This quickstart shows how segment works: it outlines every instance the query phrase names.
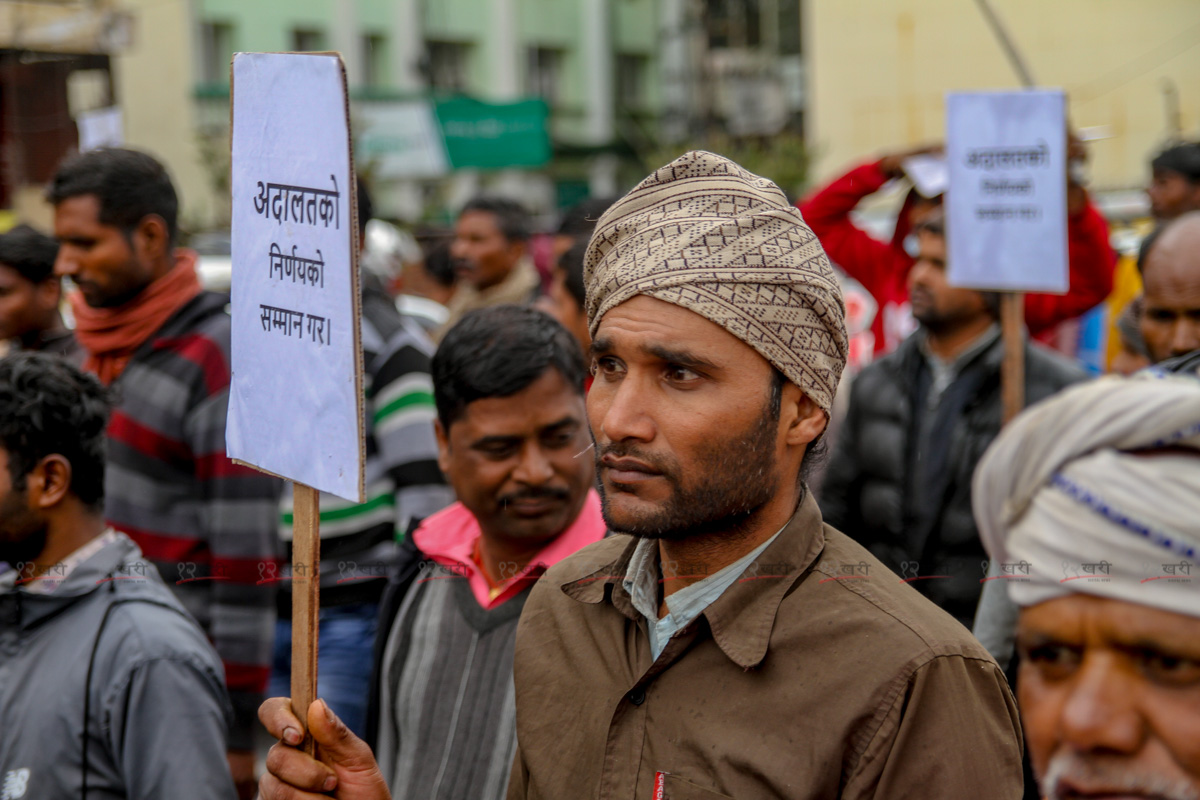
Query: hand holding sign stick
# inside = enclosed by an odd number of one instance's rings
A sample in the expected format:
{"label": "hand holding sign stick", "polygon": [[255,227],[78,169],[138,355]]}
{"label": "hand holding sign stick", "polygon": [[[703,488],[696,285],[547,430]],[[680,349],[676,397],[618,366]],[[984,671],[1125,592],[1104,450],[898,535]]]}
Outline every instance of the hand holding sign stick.
{"label": "hand holding sign stick", "polygon": [[[233,275],[231,296],[233,373],[227,427],[227,451],[236,461],[293,481],[292,638],[291,704],[296,718],[303,721],[316,694],[320,565],[319,490],[356,502],[363,502],[364,415],[355,189],[344,65],[337,54],[239,53],[233,60],[232,208]],[[302,748],[315,757],[313,738],[306,735]]]}

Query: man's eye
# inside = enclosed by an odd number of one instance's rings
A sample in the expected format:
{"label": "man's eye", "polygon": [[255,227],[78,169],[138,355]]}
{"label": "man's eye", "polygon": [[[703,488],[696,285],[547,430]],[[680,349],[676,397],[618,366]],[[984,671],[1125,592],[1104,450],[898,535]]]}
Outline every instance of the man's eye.
{"label": "man's eye", "polygon": [[611,357],[601,357],[593,359],[591,367],[591,371],[593,375],[600,375],[611,376],[617,374],[620,370],[620,365],[618,361]]}
{"label": "man's eye", "polygon": [[1027,652],[1027,660],[1032,664],[1037,666],[1042,672],[1052,674],[1065,674],[1073,670],[1080,664],[1080,654],[1076,649],[1063,645],[1055,645],[1051,644],[1034,647]]}
{"label": "man's eye", "polygon": [[1158,682],[1174,684],[1191,684],[1200,682],[1200,660],[1160,652],[1153,650],[1142,650],[1135,657],[1141,671],[1149,678]]}
{"label": "man's eye", "polygon": [[575,439],[573,430],[572,432],[557,432],[545,438],[544,443],[547,447],[556,448],[560,448],[568,445]]}
{"label": "man's eye", "polygon": [[1159,309],[1147,309],[1145,312],[1145,316],[1152,320],[1162,322],[1168,322],[1174,320],[1175,314],[1169,310]]}
{"label": "man's eye", "polygon": [[665,371],[666,377],[673,382],[687,382],[700,378],[699,374],[688,368],[676,365],[669,365]]}

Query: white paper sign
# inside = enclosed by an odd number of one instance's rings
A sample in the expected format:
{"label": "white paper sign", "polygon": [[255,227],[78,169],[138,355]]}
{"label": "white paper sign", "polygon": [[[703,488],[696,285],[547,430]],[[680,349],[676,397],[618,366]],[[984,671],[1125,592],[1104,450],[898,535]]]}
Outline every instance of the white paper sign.
{"label": "white paper sign", "polygon": [[948,281],[951,285],[976,289],[1065,293],[1069,286],[1066,221],[1066,128],[1064,95],[1059,89],[1015,92],[952,93],[947,96],[946,154],[949,168],[949,185],[946,196]]}
{"label": "white paper sign", "polygon": [[238,53],[233,62],[232,195],[232,381],[227,428],[227,449],[232,458],[351,501],[362,502],[362,389],[355,232],[355,201],[344,66],[337,55]]}
{"label": "white paper sign", "polygon": [[80,152],[84,152],[102,147],[122,147],[124,143],[122,110],[118,107],[109,107],[80,113],[76,118]]}

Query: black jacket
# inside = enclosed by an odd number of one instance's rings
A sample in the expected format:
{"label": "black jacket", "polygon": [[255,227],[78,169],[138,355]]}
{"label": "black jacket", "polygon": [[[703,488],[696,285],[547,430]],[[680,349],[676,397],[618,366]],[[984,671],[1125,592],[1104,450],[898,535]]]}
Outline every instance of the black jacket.
{"label": "black jacket", "polygon": [[[931,380],[918,335],[910,336],[894,353],[865,368],[853,383],[847,416],[839,432],[819,500],[826,522],[852,536],[904,579],[970,628],[986,571],[987,556],[977,534],[971,506],[971,478],[979,460],[1002,426],[1000,376],[1004,345],[999,338],[966,365],[941,400],[956,395],[962,409],[950,417],[942,440],[945,446],[932,456],[935,468],[915,487],[914,454],[918,419],[914,412]],[[1081,368],[1048,350],[1025,343],[1025,399],[1028,406],[1087,376]]]}

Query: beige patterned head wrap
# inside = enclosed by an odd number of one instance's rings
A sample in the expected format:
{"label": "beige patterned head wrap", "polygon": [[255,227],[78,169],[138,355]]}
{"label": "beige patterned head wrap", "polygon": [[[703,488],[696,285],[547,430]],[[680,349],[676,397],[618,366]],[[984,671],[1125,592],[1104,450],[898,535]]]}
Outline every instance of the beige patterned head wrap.
{"label": "beige patterned head wrap", "polygon": [[585,257],[586,309],[593,337],[605,313],[639,293],[684,307],[714,322],[755,349],[828,414],[848,354],[844,305],[839,283],[817,238],[776,185],[721,156],[694,150],[653,173],[607,211],[598,222]]}
{"label": "beige patterned head wrap", "polygon": [[1131,378],[1104,378],[1069,389],[1026,411],[1001,432],[980,462],[973,479],[972,500],[981,538],[1017,606],[1029,606],[1078,591],[1200,617],[1200,380],[1148,371]]}

